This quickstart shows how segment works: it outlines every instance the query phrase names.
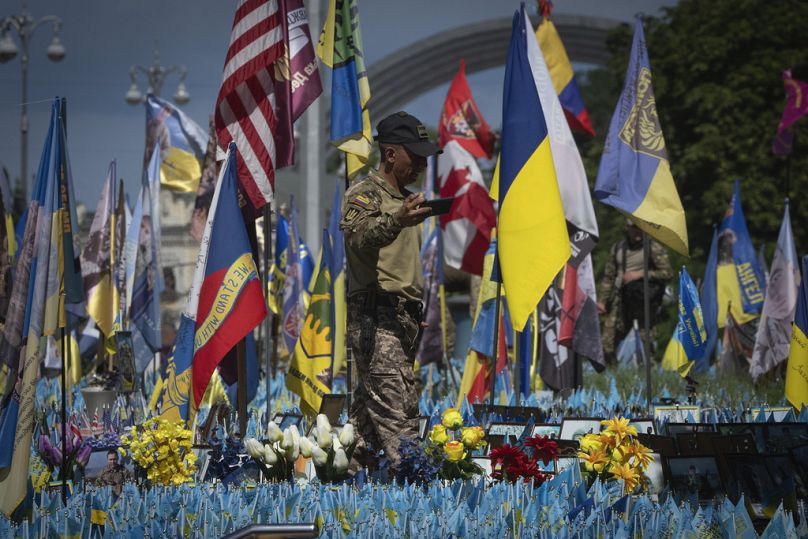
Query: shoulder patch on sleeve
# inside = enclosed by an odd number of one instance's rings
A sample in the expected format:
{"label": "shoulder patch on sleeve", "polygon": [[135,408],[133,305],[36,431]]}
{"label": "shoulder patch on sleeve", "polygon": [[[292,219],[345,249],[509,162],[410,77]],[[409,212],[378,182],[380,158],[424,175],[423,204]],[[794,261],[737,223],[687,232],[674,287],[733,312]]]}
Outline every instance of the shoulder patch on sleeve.
{"label": "shoulder patch on sleeve", "polygon": [[350,202],[360,207],[364,208],[368,208],[372,201],[367,195],[361,194],[357,195],[350,200]]}
{"label": "shoulder patch on sleeve", "polygon": [[348,223],[349,223],[355,219],[359,214],[359,210],[355,208],[351,207],[349,207],[346,212],[344,217],[344,221]]}

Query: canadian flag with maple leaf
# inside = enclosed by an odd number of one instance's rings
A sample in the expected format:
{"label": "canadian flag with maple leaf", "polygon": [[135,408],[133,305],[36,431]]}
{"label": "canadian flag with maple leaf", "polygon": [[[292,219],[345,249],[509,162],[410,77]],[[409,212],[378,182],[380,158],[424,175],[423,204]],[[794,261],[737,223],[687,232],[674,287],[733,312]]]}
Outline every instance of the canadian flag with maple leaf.
{"label": "canadian flag with maple leaf", "polygon": [[491,158],[495,136],[477,108],[466,80],[464,63],[461,59],[459,69],[448,91],[441,117],[439,128],[439,144],[444,150],[438,159],[439,197],[455,197],[454,202],[449,212],[440,217],[443,239],[444,259],[449,266],[477,275],[482,274],[484,256],[490,241],[492,228],[496,225],[496,214],[483,181],[481,172],[475,157]]}

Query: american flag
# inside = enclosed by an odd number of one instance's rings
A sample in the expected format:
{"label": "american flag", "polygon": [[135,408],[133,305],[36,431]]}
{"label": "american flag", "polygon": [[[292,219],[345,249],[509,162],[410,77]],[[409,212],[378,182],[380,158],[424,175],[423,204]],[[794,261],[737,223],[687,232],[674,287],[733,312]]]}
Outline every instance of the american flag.
{"label": "american flag", "polygon": [[274,137],[277,121],[275,96],[273,91],[272,64],[285,54],[282,16],[277,0],[239,0],[234,19],[230,42],[225,61],[222,85],[217,99],[215,121],[219,145],[224,151],[231,141],[235,142],[240,158],[238,162],[238,173],[240,186],[257,209],[272,201],[276,163],[276,149]]}

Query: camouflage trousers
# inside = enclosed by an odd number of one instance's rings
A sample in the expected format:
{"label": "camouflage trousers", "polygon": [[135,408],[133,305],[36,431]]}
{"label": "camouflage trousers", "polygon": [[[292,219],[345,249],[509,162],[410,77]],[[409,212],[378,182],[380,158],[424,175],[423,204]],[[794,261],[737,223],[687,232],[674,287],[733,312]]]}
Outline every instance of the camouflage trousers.
{"label": "camouflage trousers", "polygon": [[414,357],[418,344],[420,321],[402,307],[377,306],[375,310],[375,325],[362,324],[362,318],[367,316],[363,311],[361,302],[348,300],[347,338],[351,348],[358,379],[355,387],[349,419],[357,435],[357,446],[353,457],[352,468],[375,465],[373,455],[382,449],[394,471],[400,461],[398,450],[400,437],[418,437],[419,397],[413,367]]}

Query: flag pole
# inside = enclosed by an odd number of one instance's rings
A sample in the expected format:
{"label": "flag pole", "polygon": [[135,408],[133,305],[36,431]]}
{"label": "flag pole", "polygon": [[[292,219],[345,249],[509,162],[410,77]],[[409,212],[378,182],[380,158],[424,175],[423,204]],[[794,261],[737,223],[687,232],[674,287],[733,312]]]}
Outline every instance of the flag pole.
{"label": "flag pole", "polygon": [[[270,346],[274,346],[275,342],[270,334],[274,319],[273,313],[270,309],[263,323],[264,341],[263,349],[264,353],[265,374],[266,408],[265,426],[267,429],[271,418],[271,359]],[[263,288],[266,295],[270,276],[270,262],[272,259],[272,250],[271,221],[272,211],[269,204],[265,204],[263,210],[264,264]]]}
{"label": "flag pole", "polygon": [[652,397],[651,374],[650,339],[650,318],[651,314],[650,299],[649,261],[650,257],[650,238],[648,234],[643,231],[643,279],[644,321],[645,336],[642,340],[645,359],[646,397],[649,413],[651,410]]}
{"label": "flag pole", "polygon": [[[61,448],[63,459],[63,464],[61,467],[61,490],[63,506],[66,507],[67,501],[67,487],[66,483],[67,477],[67,470],[64,464],[67,455],[66,440],[67,436],[66,421],[66,375],[67,365],[65,338],[65,329],[63,325],[60,330],[62,368],[61,377],[61,435],[62,439]],[[64,290],[62,294],[64,299]]]}
{"label": "flag pole", "polygon": [[239,427],[240,436],[243,441],[247,434],[247,415],[246,372],[246,337],[237,343],[237,400]]}
{"label": "flag pole", "polygon": [[491,388],[489,398],[489,403],[492,407],[495,401],[497,357],[499,345],[500,309],[501,305],[502,285],[501,281],[498,279],[497,284],[495,310],[495,318],[493,342],[493,353],[491,359]]}
{"label": "flag pole", "polygon": [[514,378],[515,400],[515,406],[521,406],[521,396],[520,363],[521,361],[519,356],[520,352],[519,340],[521,333],[515,330],[514,331],[513,339],[514,353]]}
{"label": "flag pole", "polygon": [[[352,402],[353,387],[352,380],[352,371],[353,365],[352,354],[352,350],[348,339],[345,339],[346,352],[346,356],[345,360],[346,364],[346,399],[347,409],[350,413]],[[350,182],[347,159],[347,153],[343,153],[344,159],[344,170],[345,192],[347,193]],[[345,280],[346,298],[349,287],[348,280],[349,276],[346,270]]]}

